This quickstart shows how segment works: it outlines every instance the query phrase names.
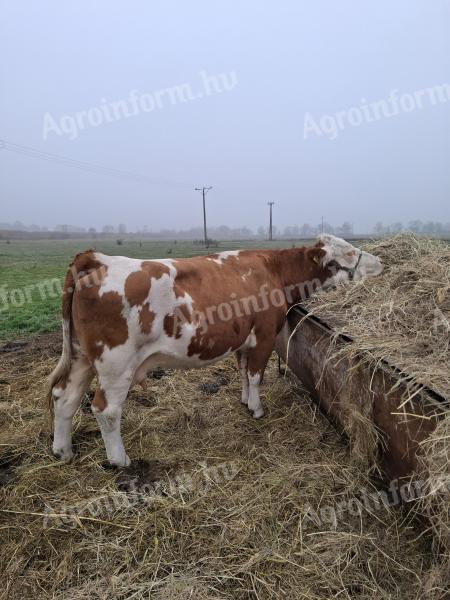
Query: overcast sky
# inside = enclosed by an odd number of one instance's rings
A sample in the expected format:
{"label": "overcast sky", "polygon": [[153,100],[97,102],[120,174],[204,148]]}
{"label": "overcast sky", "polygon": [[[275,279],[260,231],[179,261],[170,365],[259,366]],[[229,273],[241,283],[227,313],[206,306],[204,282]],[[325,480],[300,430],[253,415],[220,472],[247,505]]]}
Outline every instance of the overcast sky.
{"label": "overcast sky", "polygon": [[[356,230],[370,228],[378,220],[407,222],[413,219],[450,221],[450,100],[432,100],[426,89],[450,82],[450,4],[448,0],[378,0],[369,3],[345,0],[217,1],[208,0],[172,1],[46,1],[1,0],[1,138],[15,144],[145,176],[150,180],[115,178],[10,151],[1,149],[1,220],[53,226],[60,223],[100,227],[105,224],[125,223],[130,229],[146,225],[151,229],[189,227],[202,224],[201,201],[195,186],[213,185],[208,197],[209,224],[254,227],[267,223],[268,201],[275,201],[274,220],[278,226],[319,222],[322,214],[331,223],[353,222]],[[348,112],[350,108],[392,98],[393,117],[374,118],[369,108]],[[179,102],[175,92],[157,92],[185,84],[190,86],[189,98]],[[201,73],[217,77],[221,88],[205,87]],[[110,102],[127,102],[128,117],[123,108],[107,109]],[[338,112],[341,128],[334,130]]]}

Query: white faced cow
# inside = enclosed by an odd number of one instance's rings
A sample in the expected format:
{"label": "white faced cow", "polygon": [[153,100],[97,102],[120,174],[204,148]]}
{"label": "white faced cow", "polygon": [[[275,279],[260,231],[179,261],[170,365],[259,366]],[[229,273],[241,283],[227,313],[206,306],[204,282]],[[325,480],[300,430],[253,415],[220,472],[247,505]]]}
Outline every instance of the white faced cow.
{"label": "white faced cow", "polygon": [[336,237],[323,235],[314,246],[279,250],[256,250],[230,251],[188,259],[140,260],[117,256],[107,256],[90,250],[77,255],[67,271],[64,286],[62,306],[63,328],[63,348],[60,360],[50,379],[49,401],[54,413],[54,454],[66,462],[72,458],[72,419],[93,377],[97,375],[97,387],[91,406],[101,430],[110,464],[126,467],[130,462],[123,445],[120,430],[122,407],[131,386],[143,382],[149,372],[158,368],[199,368],[221,360],[235,352],[242,379],[242,401],[257,418],[264,416],[258,389],[268,360],[273,350],[276,337],[284,324],[288,308],[321,288],[382,273],[379,259]]}

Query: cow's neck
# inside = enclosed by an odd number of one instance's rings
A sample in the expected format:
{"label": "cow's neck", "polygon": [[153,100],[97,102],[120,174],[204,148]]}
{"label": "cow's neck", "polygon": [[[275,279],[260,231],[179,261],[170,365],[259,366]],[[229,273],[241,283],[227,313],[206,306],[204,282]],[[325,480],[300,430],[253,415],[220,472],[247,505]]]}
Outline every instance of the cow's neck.
{"label": "cow's neck", "polygon": [[319,247],[316,250],[317,263],[311,256],[313,248],[304,247],[300,248],[286,249],[274,251],[274,266],[277,271],[288,304],[291,305],[300,302],[322,287],[323,283],[331,276],[330,270],[321,266],[320,261],[321,256]]}

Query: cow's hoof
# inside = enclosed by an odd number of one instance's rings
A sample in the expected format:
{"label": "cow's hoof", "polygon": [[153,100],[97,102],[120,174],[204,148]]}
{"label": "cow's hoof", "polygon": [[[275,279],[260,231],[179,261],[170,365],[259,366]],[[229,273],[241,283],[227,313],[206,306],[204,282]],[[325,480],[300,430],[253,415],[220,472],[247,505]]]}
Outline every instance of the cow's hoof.
{"label": "cow's hoof", "polygon": [[117,469],[124,468],[130,466],[131,462],[130,458],[125,454],[125,456],[123,459],[111,460],[106,461],[101,465],[106,469]]}
{"label": "cow's hoof", "polygon": [[101,463],[101,467],[105,470],[109,470],[112,471],[118,470],[119,467],[117,465],[113,464],[108,460],[106,460]]}
{"label": "cow's hoof", "polygon": [[253,412],[253,416],[255,419],[259,419],[263,417],[265,413],[263,408],[259,408],[254,411]]}
{"label": "cow's hoof", "polygon": [[71,449],[70,450],[61,448],[55,448],[51,450],[54,456],[54,457],[61,461],[65,463],[69,463],[72,461],[73,457],[73,453]]}

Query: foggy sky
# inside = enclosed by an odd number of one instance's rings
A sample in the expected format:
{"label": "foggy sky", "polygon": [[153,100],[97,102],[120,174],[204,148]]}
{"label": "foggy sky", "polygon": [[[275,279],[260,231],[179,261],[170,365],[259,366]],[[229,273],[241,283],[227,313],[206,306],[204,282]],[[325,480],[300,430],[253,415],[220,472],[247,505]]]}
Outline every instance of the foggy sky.
{"label": "foggy sky", "polygon": [[[117,179],[1,150],[1,220],[53,226],[59,223],[87,226],[124,223],[131,229],[147,225],[150,229],[191,227],[202,223],[200,195],[192,188],[212,184],[208,199],[208,220],[211,225],[247,226],[254,228],[268,221],[267,201],[275,201],[274,221],[277,226],[319,222],[322,214],[332,224],[349,220],[358,230],[370,228],[377,221],[450,220],[449,200],[450,102],[443,102],[357,126],[346,126],[334,140],[312,133],[304,140],[305,112],[315,119],[389,97],[393,89],[400,95],[450,82],[450,3],[446,0],[409,0],[366,2],[325,0],[245,1],[82,1],[1,1],[1,139],[47,152],[144,175],[164,183]],[[55,119],[129,97],[133,89],[140,95],[187,83],[195,90],[201,89],[201,71],[210,75],[235,72],[236,84],[229,90],[161,107],[80,131],[76,139],[50,132],[43,140],[44,114]]]}

